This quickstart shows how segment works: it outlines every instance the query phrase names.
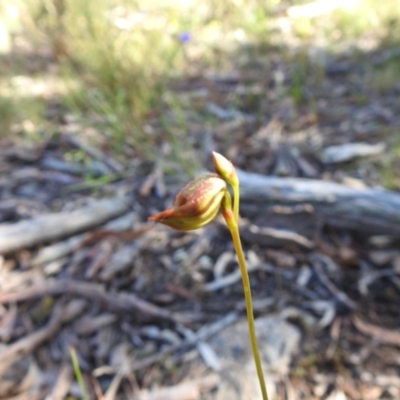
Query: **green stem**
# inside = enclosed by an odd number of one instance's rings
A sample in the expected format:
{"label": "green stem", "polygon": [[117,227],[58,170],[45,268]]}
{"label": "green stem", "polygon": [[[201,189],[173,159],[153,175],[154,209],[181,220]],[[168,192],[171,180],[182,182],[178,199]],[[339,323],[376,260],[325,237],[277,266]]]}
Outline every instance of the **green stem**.
{"label": "green stem", "polygon": [[82,394],[82,399],[87,400],[89,400],[88,394],[87,394],[85,386],[82,375],[77,356],[76,351],[74,348],[70,348],[70,354],[72,362],[75,375]]}
{"label": "green stem", "polygon": [[232,187],[234,196],[233,207],[234,217],[237,224],[238,226],[239,224],[239,202],[240,196],[239,187],[239,183],[238,181],[236,182],[232,182]]}
{"label": "green stem", "polygon": [[254,320],[252,301],[251,288],[244,255],[241,243],[238,225],[236,221],[232,217],[228,217],[231,212],[222,211],[229,229],[231,233],[235,249],[238,258],[243,284],[248,323],[250,338],[254,361],[255,363],[263,400],[268,400],[268,398],[260,356],[257,343]]}

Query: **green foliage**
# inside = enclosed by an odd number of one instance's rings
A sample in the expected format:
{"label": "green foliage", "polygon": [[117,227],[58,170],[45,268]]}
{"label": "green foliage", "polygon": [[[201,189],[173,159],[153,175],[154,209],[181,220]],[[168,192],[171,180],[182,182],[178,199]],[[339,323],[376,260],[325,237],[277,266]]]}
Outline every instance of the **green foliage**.
{"label": "green foliage", "polygon": [[393,90],[396,85],[400,83],[400,54],[398,57],[394,58],[388,62],[377,68],[371,71],[370,82],[371,87],[381,93],[386,93]]}
{"label": "green foliage", "polygon": [[85,400],[89,400],[89,397],[87,393],[79,363],[76,351],[74,348],[70,348],[70,355],[73,367],[74,372],[82,395],[82,399]]}
{"label": "green foliage", "polygon": [[12,95],[5,95],[0,93],[0,137],[10,137],[16,134],[24,140],[26,140],[34,142],[40,139],[39,128],[45,124],[44,117],[44,103],[32,97],[16,97]]}
{"label": "green foliage", "polygon": [[351,45],[356,44],[363,46],[372,46],[381,42],[385,42],[386,44],[399,42],[400,24],[400,2],[397,0],[350,0],[346,3],[329,12],[318,15],[303,16],[294,18],[293,23],[294,29],[299,37],[311,43],[322,45],[333,50],[340,51]]}
{"label": "green foliage", "polygon": [[14,123],[17,112],[14,102],[10,99],[6,97],[0,97],[0,131],[2,136],[10,134],[11,127]]}
{"label": "green foliage", "polygon": [[[400,142],[398,139],[394,146],[391,147],[391,150],[388,155],[383,161],[383,165],[381,169],[381,175],[380,175],[383,186],[389,189],[394,190],[400,190]],[[399,137],[399,133],[397,131],[394,135],[394,137]]]}
{"label": "green foliage", "polygon": [[[96,123],[98,129],[105,133],[113,150],[121,152],[127,144],[154,161],[159,159],[161,145],[167,140],[172,150],[167,156],[178,161],[191,176],[200,164],[195,161],[194,143],[190,141],[188,117],[197,105],[171,99],[170,81],[195,74],[204,67],[231,72],[233,57],[236,65],[247,51],[249,57],[269,57],[271,46],[287,51],[286,60],[292,67],[292,87],[287,91],[297,103],[312,105],[313,99],[306,98],[304,89],[310,83],[316,85],[323,79],[323,57],[310,57],[309,48],[320,49],[322,53],[339,52],[355,45],[361,48],[383,45],[390,47],[399,42],[400,32],[400,4],[398,0],[368,0],[350,1],[333,11],[317,16],[287,17],[277,10],[288,3],[277,0],[226,0],[218,2],[211,0],[34,0],[28,1],[12,0],[22,10],[19,24],[13,22],[14,32],[25,32],[25,36],[36,49],[49,51],[60,69],[65,91],[58,93],[71,112],[90,127]],[[13,99],[3,97],[0,86],[0,116],[6,132],[22,121],[31,120],[36,127],[41,123],[42,103],[40,96],[32,96],[32,103],[25,98]],[[396,66],[378,71],[384,79],[376,79],[382,90],[389,88],[397,75]],[[309,1],[290,1],[293,5],[307,4]],[[12,67],[15,74],[22,74],[20,67]],[[40,107],[31,107],[36,100]],[[254,99],[254,110],[259,107]]]}
{"label": "green foliage", "polygon": [[[158,1],[140,0],[133,2],[126,0],[88,0],[84,2],[77,0],[34,0],[27,5],[31,18],[28,26],[33,41],[40,44],[44,41],[60,64],[68,91],[66,102],[73,113],[81,116],[100,115],[104,117],[103,129],[109,131],[115,151],[127,143],[154,160],[157,156],[154,144],[164,133],[149,135],[143,127],[149,116],[163,116],[168,110],[163,99],[169,80],[190,73],[194,65],[219,65],[225,54],[235,49],[244,40],[255,40],[261,35],[265,37],[268,30],[268,9],[262,0],[243,1],[239,0],[216,3],[210,0],[204,0],[199,3],[188,1]],[[177,125],[163,124],[173,148],[172,157],[180,159],[185,169],[190,169],[183,155],[191,146],[184,131],[184,118],[178,118]],[[174,114],[184,116],[185,112],[180,112],[174,103]],[[181,40],[183,34],[187,34],[185,40]]]}

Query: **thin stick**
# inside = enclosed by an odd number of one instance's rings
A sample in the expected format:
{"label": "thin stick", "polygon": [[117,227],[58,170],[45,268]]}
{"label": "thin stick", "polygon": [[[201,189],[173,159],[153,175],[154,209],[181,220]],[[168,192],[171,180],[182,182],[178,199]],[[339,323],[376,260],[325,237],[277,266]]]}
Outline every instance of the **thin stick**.
{"label": "thin stick", "polygon": [[0,376],[2,376],[9,368],[11,364],[32,352],[45,342],[55,337],[63,325],[77,318],[85,309],[85,303],[81,300],[75,299],[62,306],[57,306],[53,309],[51,318],[45,326],[32,333],[31,333],[9,345],[0,351]]}
{"label": "thin stick", "polygon": [[237,255],[241,272],[243,284],[248,323],[250,339],[252,350],[260,385],[263,400],[268,400],[264,376],[262,368],[261,360],[258,348],[256,336],[252,302],[251,288],[244,255],[241,243],[238,225],[234,216],[231,210],[223,210],[223,214],[229,229],[231,233],[234,245]]}
{"label": "thin stick", "polygon": [[[170,346],[163,349],[157,353],[146,357],[140,360],[133,360],[129,371],[134,372],[149,366],[161,360],[170,354],[189,348],[210,337],[234,323],[238,318],[238,314],[231,312],[219,320],[201,328],[196,332],[192,338],[188,338],[184,341]],[[95,376],[99,376],[105,373],[109,374],[116,373],[118,370],[112,367],[99,367],[94,371]]]}
{"label": "thin stick", "polygon": [[0,293],[0,304],[24,301],[48,295],[60,295],[65,293],[86,298],[100,303],[100,305],[111,310],[122,313],[130,312],[134,309],[144,314],[154,318],[159,318],[169,320],[177,323],[188,324],[187,320],[166,309],[157,306],[138,297],[131,293],[122,292],[118,294],[108,293],[103,285],[82,281],[66,279],[48,280],[44,283],[37,283],[21,290]]}

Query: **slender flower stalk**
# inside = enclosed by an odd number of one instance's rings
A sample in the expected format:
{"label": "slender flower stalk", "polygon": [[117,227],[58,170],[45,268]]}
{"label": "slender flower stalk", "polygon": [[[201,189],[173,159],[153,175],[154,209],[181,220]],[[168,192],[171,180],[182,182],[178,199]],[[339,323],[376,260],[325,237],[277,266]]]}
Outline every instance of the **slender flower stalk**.
{"label": "slender flower stalk", "polygon": [[[190,182],[178,193],[173,207],[149,218],[151,220],[160,222],[178,230],[187,231],[199,228],[209,223],[217,214],[220,209],[229,228],[237,255],[243,283],[251,346],[255,363],[263,400],[268,400],[268,398],[256,336],[250,283],[239,231],[239,180],[235,169],[232,163],[220,154],[213,152],[213,157],[216,174],[208,174],[197,178]],[[232,186],[234,198],[233,211],[231,197],[227,188],[227,183]]]}
{"label": "slender flower stalk", "polygon": [[232,211],[223,209],[222,213],[224,217],[231,234],[235,249],[238,259],[243,285],[249,332],[252,351],[261,390],[263,400],[268,400],[268,398],[261,360],[258,347],[256,335],[253,311],[251,288],[246,263],[243,251],[237,222]]}

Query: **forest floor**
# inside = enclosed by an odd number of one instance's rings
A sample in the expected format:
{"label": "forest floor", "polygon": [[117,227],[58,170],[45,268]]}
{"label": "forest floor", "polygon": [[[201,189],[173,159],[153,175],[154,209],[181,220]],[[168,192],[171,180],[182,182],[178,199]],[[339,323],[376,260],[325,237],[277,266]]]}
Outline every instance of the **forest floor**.
{"label": "forest floor", "polygon": [[[71,358],[76,353],[88,399],[254,400],[260,398],[250,357],[242,286],[230,237],[221,217],[203,229],[185,234],[147,221],[149,216],[171,206],[175,195],[187,180],[180,167],[182,159],[174,161],[170,156],[174,144],[164,137],[156,115],[148,119],[148,132],[156,136],[160,162],[151,161],[128,144],[116,154],[96,115],[84,124],[56,102],[48,101],[47,114],[53,130],[42,132],[36,144],[27,146],[7,136],[0,141],[0,375],[0,399],[83,399]],[[259,206],[256,216],[246,208],[248,197],[242,202],[243,242],[250,273],[260,346],[271,399],[371,400],[400,398],[400,257],[398,228],[382,232],[378,209],[376,227],[363,225],[361,216],[358,226],[348,230],[324,219],[306,200]],[[211,151],[216,150],[225,155],[241,170],[283,180],[293,178],[335,183],[358,190],[381,187],[383,201],[388,193],[400,197],[400,81],[393,81],[392,67],[399,64],[399,48],[358,51],[323,57],[310,53],[301,67],[294,66],[280,49],[270,49],[267,56],[257,48],[244,49],[231,72],[200,71],[169,86],[176,97],[191,106],[183,111],[191,152],[204,169],[212,170]],[[183,117],[170,110],[165,117],[173,122]],[[261,239],[251,234],[268,227]]]}

